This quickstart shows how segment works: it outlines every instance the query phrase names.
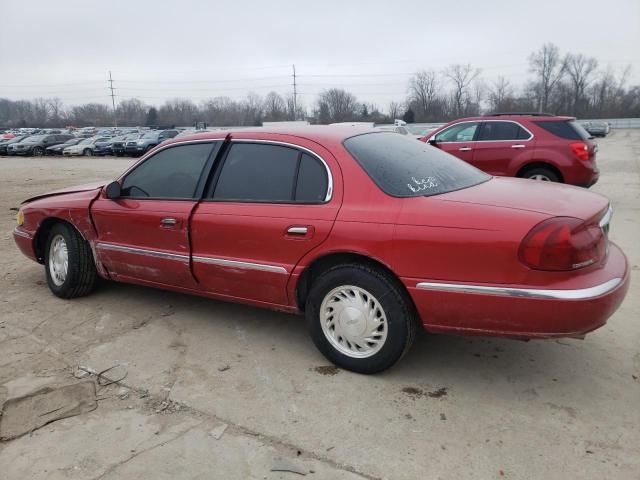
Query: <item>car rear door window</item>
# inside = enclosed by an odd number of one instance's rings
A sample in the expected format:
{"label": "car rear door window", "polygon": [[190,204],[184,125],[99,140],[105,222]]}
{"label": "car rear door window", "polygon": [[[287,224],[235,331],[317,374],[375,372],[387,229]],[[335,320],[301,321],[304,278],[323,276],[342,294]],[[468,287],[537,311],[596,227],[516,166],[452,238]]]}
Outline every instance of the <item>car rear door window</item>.
{"label": "car rear door window", "polygon": [[455,124],[442,131],[435,136],[435,141],[444,143],[451,142],[466,142],[473,141],[479,122],[465,122],[463,123]]}
{"label": "car rear door window", "polygon": [[301,157],[299,170],[297,180],[295,198],[296,202],[310,203],[321,202],[325,200],[328,187],[328,178],[326,170],[319,160],[305,153]]}
{"label": "car rear door window", "polygon": [[250,202],[287,202],[292,201],[294,184],[298,162],[299,152],[295,149],[281,146],[252,143],[239,143],[231,146],[230,150],[225,160],[216,185],[213,198],[219,200]]}
{"label": "car rear door window", "polygon": [[324,201],[328,187],[328,178],[326,170],[319,160],[292,147],[257,143],[234,143],[225,159],[212,196],[213,200],[266,203],[288,203],[292,202],[313,203]]}
{"label": "car rear door window", "polygon": [[517,123],[508,121],[486,121],[482,123],[477,141],[502,141],[525,140],[532,136]]}
{"label": "car rear door window", "polygon": [[180,145],[161,150],[150,157],[125,176],[122,186],[122,196],[136,198],[190,199],[194,198],[198,184],[212,148],[212,143],[199,143],[197,144]]}

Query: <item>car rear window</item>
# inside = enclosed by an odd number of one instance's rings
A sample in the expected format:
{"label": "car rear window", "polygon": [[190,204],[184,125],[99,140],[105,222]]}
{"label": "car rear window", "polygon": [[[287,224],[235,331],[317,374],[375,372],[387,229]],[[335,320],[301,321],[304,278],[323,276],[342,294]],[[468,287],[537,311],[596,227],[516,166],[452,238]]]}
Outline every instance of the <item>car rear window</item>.
{"label": "car rear window", "polygon": [[591,136],[580,124],[572,120],[568,121],[534,121],[533,123],[558,137],[571,140],[588,140]]}
{"label": "car rear window", "polygon": [[392,196],[399,197],[430,196],[470,187],[486,181],[491,177],[472,166],[445,152],[428,144],[390,132],[360,134],[344,141],[344,146],[382,191]]}

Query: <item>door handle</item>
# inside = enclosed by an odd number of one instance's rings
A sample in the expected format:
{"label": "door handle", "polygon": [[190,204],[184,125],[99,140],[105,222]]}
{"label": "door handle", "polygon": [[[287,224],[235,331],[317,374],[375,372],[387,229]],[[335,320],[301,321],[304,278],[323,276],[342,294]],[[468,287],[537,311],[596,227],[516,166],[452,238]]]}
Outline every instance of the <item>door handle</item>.
{"label": "door handle", "polygon": [[458,149],[460,150],[458,151],[470,151],[473,149],[470,147],[463,147]]}
{"label": "door handle", "polygon": [[308,232],[308,227],[296,226],[292,226],[287,229],[287,233],[291,235],[306,235]]}
{"label": "door handle", "polygon": [[521,144],[515,144],[517,145],[512,145],[511,148],[518,149],[525,148],[525,145]]}
{"label": "door handle", "polygon": [[174,226],[177,224],[177,220],[174,218],[168,217],[164,217],[166,218],[161,219],[160,224],[163,226]]}

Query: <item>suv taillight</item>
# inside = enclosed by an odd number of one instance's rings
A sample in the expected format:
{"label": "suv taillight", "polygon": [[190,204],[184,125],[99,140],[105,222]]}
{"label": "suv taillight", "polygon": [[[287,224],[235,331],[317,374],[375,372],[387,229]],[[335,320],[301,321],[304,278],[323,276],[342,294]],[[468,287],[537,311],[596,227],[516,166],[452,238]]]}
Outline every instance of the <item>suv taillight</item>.
{"label": "suv taillight", "polygon": [[589,150],[588,145],[582,142],[576,142],[569,145],[574,155],[580,160],[584,161],[589,160],[590,155],[589,154]]}
{"label": "suv taillight", "polygon": [[538,224],[524,237],[519,249],[519,257],[522,263],[533,269],[552,271],[567,271],[582,268],[597,263],[606,256],[606,244],[607,240],[603,231],[597,223],[586,223],[579,219],[570,217],[554,217]]}

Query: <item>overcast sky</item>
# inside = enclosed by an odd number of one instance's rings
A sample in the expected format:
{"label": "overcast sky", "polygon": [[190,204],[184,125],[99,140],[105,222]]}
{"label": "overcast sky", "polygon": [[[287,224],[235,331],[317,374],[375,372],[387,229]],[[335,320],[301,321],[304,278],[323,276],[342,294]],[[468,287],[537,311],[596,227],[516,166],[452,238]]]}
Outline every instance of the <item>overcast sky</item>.
{"label": "overcast sky", "polygon": [[527,56],[546,42],[556,43],[562,52],[581,53],[598,58],[601,67],[620,71],[627,63],[632,65],[631,83],[640,83],[640,0],[540,0],[525,2],[510,0],[405,1],[349,0],[295,1],[117,0],[103,1],[87,0],[26,1],[0,0],[0,98],[61,97],[66,104],[94,102],[110,103],[107,79],[111,69],[118,99],[137,97],[149,104],[162,104],[167,98],[187,97],[197,101],[223,94],[237,100],[251,91],[264,95],[272,89],[284,95],[292,90],[292,64],[296,64],[298,88],[304,105],[312,106],[319,90],[336,86],[355,92],[360,101],[374,102],[384,110],[390,101],[404,101],[409,75],[419,69],[443,70],[450,63],[470,63],[482,69],[482,76],[489,82],[502,74],[517,86],[527,81]]}

